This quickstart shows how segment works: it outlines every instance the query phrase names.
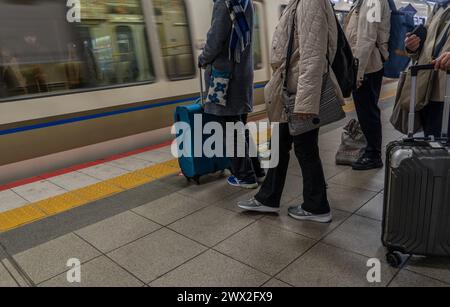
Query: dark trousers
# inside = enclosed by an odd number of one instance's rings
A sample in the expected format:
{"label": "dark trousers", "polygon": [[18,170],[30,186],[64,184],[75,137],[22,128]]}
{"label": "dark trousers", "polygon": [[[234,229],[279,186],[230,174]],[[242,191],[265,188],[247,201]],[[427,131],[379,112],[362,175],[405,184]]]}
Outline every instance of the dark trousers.
{"label": "dark trousers", "polygon": [[284,189],[289,163],[292,144],[294,144],[294,150],[302,171],[303,179],[303,191],[304,203],[302,208],[307,211],[314,214],[325,214],[330,212],[330,208],[327,196],[327,188],[323,169],[320,157],[318,143],[319,129],[315,130],[296,136],[290,136],[288,124],[280,124],[279,147],[279,153],[280,157],[278,166],[269,170],[265,181],[255,199],[266,206],[275,207],[280,207],[282,194]]}
{"label": "dark trousers", "polygon": [[223,128],[224,134],[224,145],[226,146],[228,140],[233,137],[234,141],[234,149],[235,156],[229,157],[231,161],[231,170],[233,175],[238,179],[252,182],[256,181],[256,177],[264,177],[265,173],[261,166],[260,159],[257,157],[249,157],[249,146],[256,146],[251,139],[250,134],[248,130],[245,131],[245,140],[242,142],[245,146],[245,157],[238,157],[237,155],[238,151],[237,146],[238,142],[238,138],[242,137],[242,135],[236,132],[234,136],[229,136],[226,133],[226,124],[231,123],[235,124],[241,122],[246,126],[248,119],[248,114],[237,116],[215,116],[215,120],[221,124]]}
{"label": "dark trousers", "polygon": [[[431,101],[419,112],[425,136],[434,136],[438,139],[441,135],[442,131],[442,123],[444,106],[444,102],[435,102]],[[450,127],[449,129],[449,135],[450,133]]]}
{"label": "dark trousers", "polygon": [[363,132],[367,140],[368,144],[365,150],[366,154],[367,155],[374,158],[380,158],[382,150],[382,133],[381,112],[378,105],[381,91],[384,72],[384,69],[378,72],[365,75],[362,86],[353,93],[357,115]]}

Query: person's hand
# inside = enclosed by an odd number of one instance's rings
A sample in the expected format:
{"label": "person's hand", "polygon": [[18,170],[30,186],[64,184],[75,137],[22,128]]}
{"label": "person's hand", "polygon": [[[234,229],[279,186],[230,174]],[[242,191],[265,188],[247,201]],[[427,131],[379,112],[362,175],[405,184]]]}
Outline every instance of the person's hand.
{"label": "person's hand", "polygon": [[298,120],[308,120],[313,118],[317,115],[316,114],[308,113],[296,113],[292,115],[294,116],[294,118]]}
{"label": "person's hand", "polygon": [[198,62],[198,68],[205,69],[207,65],[202,65],[201,62]]}
{"label": "person's hand", "polygon": [[450,71],[450,52],[444,52],[440,57],[433,61],[432,62],[433,65],[435,65],[435,70],[439,70]]}
{"label": "person's hand", "polygon": [[416,52],[419,48],[421,43],[421,39],[416,35],[412,35],[409,33],[407,33],[407,38],[406,36],[405,43],[406,47],[409,51]]}
{"label": "person's hand", "polygon": [[198,68],[202,68],[202,69],[206,68],[207,65],[204,63],[202,63],[202,56],[201,54],[198,58]]}

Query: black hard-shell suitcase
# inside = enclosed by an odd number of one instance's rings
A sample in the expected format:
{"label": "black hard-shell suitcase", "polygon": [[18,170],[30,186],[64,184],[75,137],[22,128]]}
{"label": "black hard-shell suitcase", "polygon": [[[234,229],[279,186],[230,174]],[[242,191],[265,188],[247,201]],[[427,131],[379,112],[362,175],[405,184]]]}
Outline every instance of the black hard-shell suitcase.
{"label": "black hard-shell suitcase", "polygon": [[450,256],[450,143],[448,137],[448,128],[450,108],[450,71],[447,75],[447,89],[445,101],[442,135],[440,139],[415,138],[413,131],[416,100],[417,76],[420,71],[433,69],[433,65],[420,65],[411,67],[412,82],[411,103],[409,118],[409,134],[407,139],[390,143],[387,147],[386,171],[382,239],[383,243],[388,250],[387,259],[388,263],[395,267],[401,266],[402,262],[401,254],[428,256]]}

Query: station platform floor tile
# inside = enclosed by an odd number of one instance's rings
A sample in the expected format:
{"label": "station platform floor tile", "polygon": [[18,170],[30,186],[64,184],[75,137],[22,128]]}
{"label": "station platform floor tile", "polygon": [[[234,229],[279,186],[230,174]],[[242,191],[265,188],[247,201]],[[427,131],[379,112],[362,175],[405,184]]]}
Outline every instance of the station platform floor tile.
{"label": "station platform floor tile", "polygon": [[[383,194],[383,171],[355,172],[348,167],[334,165],[335,150],[339,144],[345,120],[322,131],[320,144],[324,147],[321,151],[324,169],[329,186],[328,193],[333,212],[334,220],[329,225],[295,221],[287,216],[287,209],[302,202],[302,175],[297,162],[291,158],[280,214],[245,213],[236,206],[237,201],[253,197],[257,192],[230,187],[226,182],[226,174],[218,173],[203,177],[201,185],[190,183],[181,175],[177,162],[170,154],[170,147],[161,148],[156,152],[141,153],[115,163],[110,162],[79,170],[75,173],[51,178],[0,192],[0,221],[0,286],[76,287],[80,286],[141,287],[187,286],[260,287],[324,286],[375,286],[379,287],[418,286],[439,286],[450,287],[450,259],[414,257],[405,257],[402,268],[393,269],[385,261],[385,250],[381,242],[381,221]],[[381,266],[381,283],[369,283],[367,279],[368,261],[373,258],[379,259]],[[67,277],[71,267],[68,262],[77,259],[81,266],[81,283],[70,283]],[[390,140],[401,137],[387,124],[384,129]],[[392,109],[392,103],[382,105],[384,122]]]}

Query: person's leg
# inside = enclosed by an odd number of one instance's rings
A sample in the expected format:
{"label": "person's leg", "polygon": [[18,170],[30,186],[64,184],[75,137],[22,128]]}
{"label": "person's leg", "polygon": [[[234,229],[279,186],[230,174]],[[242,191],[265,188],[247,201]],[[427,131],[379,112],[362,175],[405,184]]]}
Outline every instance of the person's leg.
{"label": "person's leg", "polygon": [[[252,161],[249,155],[249,145],[247,136],[248,132],[246,129],[243,130],[239,129],[234,132],[234,157],[230,157],[231,161],[231,168],[233,175],[238,181],[234,184],[239,185],[239,181],[249,183],[256,188],[258,186],[253,184],[256,183],[256,175],[253,169]],[[234,124],[246,124],[246,122],[243,122],[241,116],[231,116],[228,118],[228,122]],[[238,156],[242,153],[240,152],[244,153],[244,156]],[[244,148],[238,148],[243,144]],[[229,178],[234,181],[234,178]],[[228,137],[233,137],[231,136],[225,136]],[[226,145],[226,138],[225,143]]]}
{"label": "person's leg", "polygon": [[[265,206],[279,208],[281,204],[281,199],[284,188],[286,178],[290,159],[290,152],[292,148],[292,137],[289,132],[288,124],[282,123],[279,127],[279,164],[274,168],[269,169],[268,173],[265,180],[255,198],[258,202]],[[247,207],[246,209],[252,209]]]}
{"label": "person's leg", "polygon": [[[234,131],[232,135],[227,135],[227,123],[234,124],[242,123],[242,119],[241,116],[225,116],[221,118],[221,124],[224,130],[224,143],[226,148],[228,144],[233,144],[234,150],[234,156],[230,157],[231,165],[231,169],[233,176],[229,178],[229,183],[236,186],[240,186],[248,188],[257,188],[255,173],[253,169],[252,162],[249,156],[249,148],[245,136],[245,130]],[[244,156],[239,156],[240,151],[244,151]],[[244,148],[238,148],[239,144],[244,145]],[[229,138],[233,138],[231,143]]]}
{"label": "person's leg", "polygon": [[228,116],[220,116],[209,114],[208,115],[206,115],[210,118],[207,120],[212,121],[214,121],[218,123],[222,126],[223,132],[223,156],[226,156],[226,151],[227,151],[226,147],[227,143],[226,142],[227,138],[226,131],[226,123],[231,120],[235,120],[232,117]]}
{"label": "person's leg", "polygon": [[355,169],[363,170],[367,169],[380,168],[382,167],[381,153],[382,153],[382,133],[381,112],[378,105],[383,79],[383,69],[382,71],[366,75],[361,87],[354,92],[355,106],[360,124],[368,143],[363,156],[354,166]]}
{"label": "person's leg", "polygon": [[327,196],[327,187],[322,164],[320,156],[318,143],[319,129],[317,129],[298,136],[294,137],[294,149],[302,170],[304,190],[303,193],[304,202],[302,206],[302,209],[312,214],[317,215],[329,214],[331,212]]}
{"label": "person's leg", "polygon": [[441,102],[430,102],[419,112],[420,116],[425,136],[429,137],[430,136],[434,136],[437,138],[441,136],[442,126],[443,110],[444,104]]}
{"label": "person's leg", "polygon": [[[264,169],[262,169],[261,164],[260,158],[257,156],[253,156],[251,157],[250,157],[254,173],[255,173],[257,179],[264,178],[266,174],[265,173]],[[252,149],[251,152],[257,153],[257,145],[254,141],[248,130],[246,130],[246,141],[250,149]],[[241,116],[241,118],[242,122],[246,125],[248,122],[248,114],[245,114]]]}

